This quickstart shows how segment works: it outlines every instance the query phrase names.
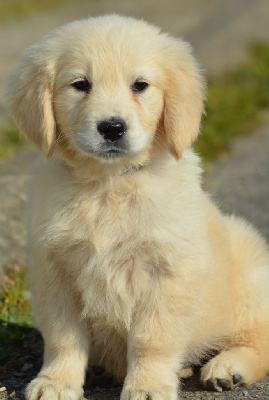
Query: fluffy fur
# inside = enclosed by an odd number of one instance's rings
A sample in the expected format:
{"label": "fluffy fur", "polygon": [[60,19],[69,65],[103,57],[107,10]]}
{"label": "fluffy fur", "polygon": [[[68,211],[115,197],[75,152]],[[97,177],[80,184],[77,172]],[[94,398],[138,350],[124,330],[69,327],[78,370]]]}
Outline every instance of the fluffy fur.
{"label": "fluffy fur", "polygon": [[[40,148],[48,162],[38,161],[32,172],[29,206],[29,276],[36,322],[45,340],[44,364],[38,376],[27,386],[27,400],[78,400],[82,393],[85,371],[88,363],[102,365],[124,384],[120,400],[176,400],[178,396],[178,372],[185,366],[197,363],[214,351],[219,353],[203,367],[201,378],[205,385],[210,383],[219,391],[239,383],[248,385],[264,377],[269,371],[269,264],[266,246],[262,238],[243,220],[222,215],[201,188],[199,159],[189,147],[199,132],[200,117],[203,111],[204,85],[199,69],[188,44],[163,33],[145,22],[113,15],[77,21],[60,28],[28,51],[10,80],[9,90],[10,106],[16,122],[26,136]],[[105,140],[98,131],[97,124],[112,117],[122,118],[127,127],[124,137],[115,143]],[[85,79],[92,84],[88,91],[76,89],[74,83]],[[138,80],[148,84],[145,90],[136,93],[134,85]]]}

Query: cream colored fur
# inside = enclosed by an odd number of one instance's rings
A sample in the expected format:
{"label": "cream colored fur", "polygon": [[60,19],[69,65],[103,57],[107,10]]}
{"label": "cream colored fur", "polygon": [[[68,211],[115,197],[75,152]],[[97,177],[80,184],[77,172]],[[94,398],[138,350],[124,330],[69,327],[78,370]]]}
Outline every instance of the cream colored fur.
{"label": "cream colored fur", "polygon": [[[74,22],[59,29],[28,51],[9,82],[10,107],[19,127],[42,151],[48,162],[40,160],[32,170],[29,205],[29,275],[35,319],[45,341],[44,364],[37,378],[27,387],[27,400],[78,400],[82,393],[85,372],[88,363],[102,365],[124,383],[120,400],[176,400],[178,396],[178,372],[185,366],[197,363],[205,356],[216,350],[220,353],[203,367],[201,380],[206,384],[210,380],[218,391],[218,379],[227,379],[233,387],[233,374],[241,375],[243,384],[248,385],[264,377],[269,371],[269,261],[266,246],[262,238],[243,220],[222,215],[201,188],[199,160],[189,146],[199,132],[200,117],[203,111],[204,85],[200,72],[187,43],[164,34],[145,22],[113,15]],[[124,155],[109,159],[92,153],[89,148],[100,149],[101,138],[95,127],[99,120],[115,116],[125,119],[128,127]],[[89,93],[78,91],[71,84],[81,77],[86,77],[93,87]],[[137,94],[130,88],[137,79],[146,80],[149,85],[144,92]]]}

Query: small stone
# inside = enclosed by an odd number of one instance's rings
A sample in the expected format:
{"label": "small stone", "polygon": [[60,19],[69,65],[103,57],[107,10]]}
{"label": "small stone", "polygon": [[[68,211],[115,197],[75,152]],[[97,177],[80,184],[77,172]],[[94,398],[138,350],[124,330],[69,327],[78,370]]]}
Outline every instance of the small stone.
{"label": "small stone", "polygon": [[27,363],[25,364],[24,364],[21,371],[24,372],[26,372],[33,368],[33,364]]}
{"label": "small stone", "polygon": [[4,386],[0,388],[0,392],[3,392],[7,390],[6,387],[4,387]]}
{"label": "small stone", "polygon": [[250,396],[249,395],[248,391],[244,389],[242,392],[243,396],[248,397],[246,396]]}
{"label": "small stone", "polygon": [[14,391],[8,396],[11,398],[13,398],[16,394],[16,392]]}

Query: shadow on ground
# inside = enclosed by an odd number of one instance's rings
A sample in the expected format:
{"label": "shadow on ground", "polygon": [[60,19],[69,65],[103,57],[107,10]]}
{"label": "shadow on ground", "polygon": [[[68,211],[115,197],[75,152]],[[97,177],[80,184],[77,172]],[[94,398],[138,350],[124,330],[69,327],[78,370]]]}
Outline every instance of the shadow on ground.
{"label": "shadow on ground", "polygon": [[[38,331],[32,328],[3,321],[0,320],[0,388],[7,388],[0,393],[0,400],[4,399],[21,400],[24,398],[24,390],[27,383],[34,378],[40,369],[42,364],[43,344],[42,338]],[[182,384],[181,399],[206,399],[211,400],[220,399],[238,399],[242,398],[265,400],[269,400],[269,377],[249,388],[238,388],[231,392],[218,393],[206,391],[202,386],[199,380],[199,368],[197,368],[193,377],[182,380]],[[85,398],[89,400],[119,400],[121,387],[114,384],[113,377],[104,373],[103,368],[99,367],[92,367],[87,374],[85,386]]]}

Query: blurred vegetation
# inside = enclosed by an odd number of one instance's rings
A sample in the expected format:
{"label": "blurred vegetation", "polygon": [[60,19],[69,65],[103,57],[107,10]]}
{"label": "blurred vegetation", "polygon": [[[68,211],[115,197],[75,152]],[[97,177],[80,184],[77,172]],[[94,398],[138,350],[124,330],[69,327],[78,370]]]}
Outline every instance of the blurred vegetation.
{"label": "blurred vegetation", "polygon": [[266,121],[266,115],[265,111],[269,104],[269,44],[253,44],[249,50],[249,55],[247,59],[244,63],[234,70],[226,73],[220,77],[208,83],[208,98],[206,104],[206,115],[203,120],[201,132],[202,133],[195,145],[196,151],[206,160],[213,159],[222,152],[229,149],[232,139],[237,135],[250,133],[259,125]]}
{"label": "blurred vegetation", "polygon": [[1,127],[0,138],[0,159],[7,156],[12,155],[15,151],[19,149],[27,143],[23,136],[21,135],[16,127],[14,122],[12,120],[8,120],[5,125]]}
{"label": "blurred vegetation", "polygon": [[[233,136],[244,133],[250,133],[260,124],[264,122],[265,109],[269,107],[269,44],[256,44],[250,47],[249,57],[246,62],[233,71],[227,73],[209,83],[208,96],[206,107],[207,115],[203,118],[202,134],[198,140],[195,147],[204,160],[213,159],[222,152],[228,150]],[[25,270],[17,267],[12,267],[7,269],[6,273],[3,278],[2,289],[0,286],[0,319],[5,323],[18,323],[30,327],[31,323],[29,304],[26,294],[27,292]],[[13,123],[9,122],[0,135],[0,156],[7,156],[26,143],[20,136]]]}
{"label": "blurred vegetation", "polygon": [[[24,17],[25,16],[33,13],[37,11],[45,11],[71,2],[73,0],[0,0],[0,20],[6,20],[12,18]],[[76,0],[79,1],[84,1],[82,0]]]}
{"label": "blurred vegetation", "polygon": [[10,265],[6,270],[4,275],[1,277],[0,300],[0,321],[5,322],[22,324],[28,326],[32,326],[32,320],[30,314],[30,310],[27,287],[26,273],[25,268],[20,265]]}

